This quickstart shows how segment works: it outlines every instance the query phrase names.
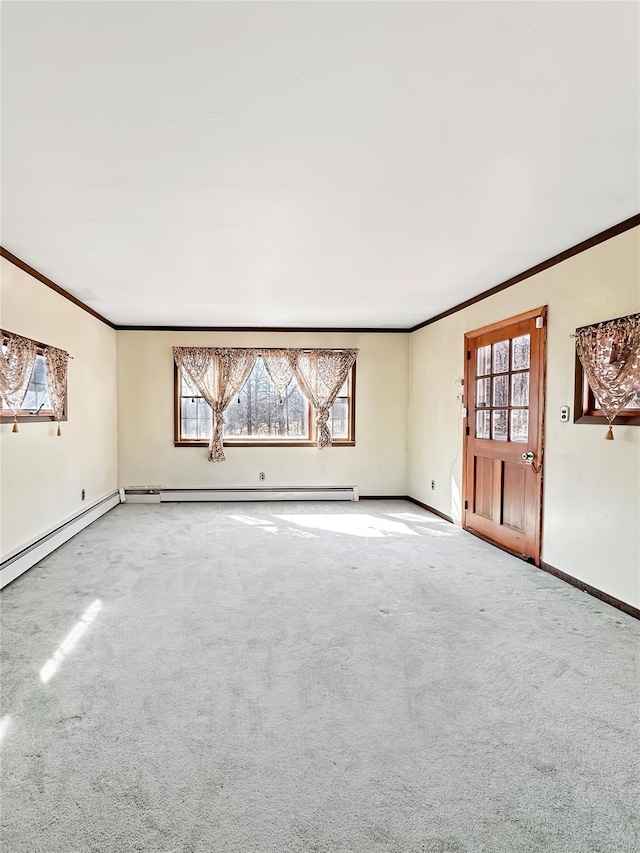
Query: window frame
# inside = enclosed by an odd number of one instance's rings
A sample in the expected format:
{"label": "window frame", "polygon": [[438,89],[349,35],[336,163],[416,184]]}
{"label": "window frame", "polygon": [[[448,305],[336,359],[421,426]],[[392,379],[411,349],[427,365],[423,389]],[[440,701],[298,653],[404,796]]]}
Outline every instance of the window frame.
{"label": "window frame", "polygon": [[[235,438],[223,436],[224,447],[317,447],[317,440],[313,418],[313,410],[309,402],[309,422],[310,438],[296,440],[289,438],[281,439],[261,436],[253,439],[244,436]],[[181,372],[174,360],[174,447],[209,447],[209,441],[200,439],[187,439],[181,437]],[[356,364],[354,363],[347,378],[348,388],[347,402],[348,406],[348,438],[332,439],[332,447],[353,447],[356,443],[356,415],[355,411],[356,375]],[[336,400],[345,398],[337,397]]]}
{"label": "window frame", "polygon": [[[0,395],[0,424],[19,422],[17,423],[58,422],[58,420],[51,409],[41,410],[39,414],[33,415],[29,409],[21,409],[16,418],[9,410],[4,407],[4,402]],[[59,421],[64,422],[68,421],[68,378],[65,387],[64,403],[63,414]],[[43,356],[47,345],[37,341],[33,341],[37,347],[37,356]],[[4,334],[0,333],[0,344],[3,345],[8,340]]]}
{"label": "window frame", "polygon": [[[575,364],[574,413],[574,424],[598,424],[605,425],[609,423],[605,416],[596,408],[594,395],[589,385],[581,363],[576,353]],[[621,411],[614,419],[611,424],[615,425],[640,426],[640,409],[627,409]]]}

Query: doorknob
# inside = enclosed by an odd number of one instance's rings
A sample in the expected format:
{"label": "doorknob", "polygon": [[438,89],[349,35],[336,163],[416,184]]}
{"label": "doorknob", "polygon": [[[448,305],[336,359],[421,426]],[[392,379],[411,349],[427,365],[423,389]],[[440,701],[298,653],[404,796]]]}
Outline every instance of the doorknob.
{"label": "doorknob", "polygon": [[526,465],[530,465],[533,469],[535,473],[540,473],[542,468],[541,464],[537,465],[534,462],[535,456],[535,452],[529,451],[522,454],[522,458]]}

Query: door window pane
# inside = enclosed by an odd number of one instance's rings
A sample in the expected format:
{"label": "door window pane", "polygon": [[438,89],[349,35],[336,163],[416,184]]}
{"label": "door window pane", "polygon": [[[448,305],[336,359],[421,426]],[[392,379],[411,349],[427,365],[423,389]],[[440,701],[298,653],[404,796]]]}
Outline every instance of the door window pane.
{"label": "door window pane", "polygon": [[490,437],[490,411],[478,411],[476,414],[476,438],[489,439]]}
{"label": "door window pane", "polygon": [[493,347],[493,373],[503,373],[509,370],[509,340],[505,340],[494,344]]}
{"label": "door window pane", "polygon": [[509,375],[504,376],[498,376],[493,378],[493,406],[505,406],[509,405]]}
{"label": "door window pane", "polygon": [[528,424],[529,414],[528,410],[511,410],[511,441],[516,442],[528,442]]}
{"label": "door window pane", "polygon": [[490,407],[490,400],[491,378],[479,379],[476,382],[476,408]]}
{"label": "door window pane", "polygon": [[512,362],[514,370],[528,369],[530,366],[530,335],[526,334],[512,339]]}
{"label": "door window pane", "polygon": [[477,349],[477,368],[476,375],[479,376],[487,375],[491,373],[491,345],[485,346]]}
{"label": "door window pane", "polygon": [[512,375],[512,397],[511,404],[514,406],[529,406],[529,372],[525,373],[517,373]]}
{"label": "door window pane", "polygon": [[507,433],[507,423],[508,425],[507,417],[508,413],[507,410],[496,410],[492,412],[492,436],[494,440],[507,441],[508,436]]}

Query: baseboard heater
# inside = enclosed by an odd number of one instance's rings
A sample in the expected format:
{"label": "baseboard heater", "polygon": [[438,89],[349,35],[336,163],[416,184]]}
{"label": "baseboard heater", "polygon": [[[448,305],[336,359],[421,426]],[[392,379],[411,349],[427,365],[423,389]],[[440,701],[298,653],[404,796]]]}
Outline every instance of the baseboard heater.
{"label": "baseboard heater", "polygon": [[180,489],[152,488],[126,489],[125,493],[127,502],[153,503],[168,502],[250,502],[263,501],[336,500],[359,501],[358,487],[299,488],[215,489],[211,488],[191,489]]}
{"label": "baseboard heater", "polygon": [[120,493],[116,491],[101,499],[24,547],[19,551],[5,558],[0,564],[0,588],[2,588],[39,562],[111,509],[120,503]]}

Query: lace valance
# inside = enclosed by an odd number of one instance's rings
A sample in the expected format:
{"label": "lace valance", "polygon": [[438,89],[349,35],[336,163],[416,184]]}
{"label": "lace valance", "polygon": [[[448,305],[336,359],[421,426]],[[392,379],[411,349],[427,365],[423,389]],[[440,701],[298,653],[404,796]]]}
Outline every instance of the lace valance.
{"label": "lace valance", "polygon": [[604,415],[610,424],[605,439],[613,440],[612,421],[629,402],[640,387],[640,313],[576,329],[575,333],[577,354],[590,387]]}

